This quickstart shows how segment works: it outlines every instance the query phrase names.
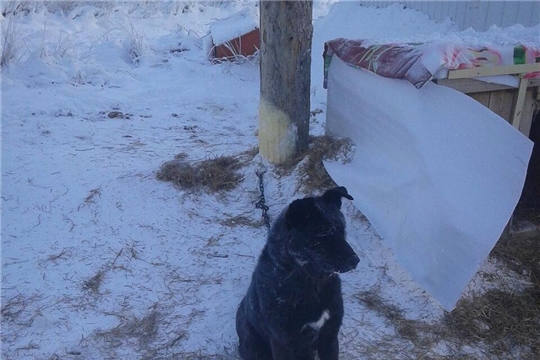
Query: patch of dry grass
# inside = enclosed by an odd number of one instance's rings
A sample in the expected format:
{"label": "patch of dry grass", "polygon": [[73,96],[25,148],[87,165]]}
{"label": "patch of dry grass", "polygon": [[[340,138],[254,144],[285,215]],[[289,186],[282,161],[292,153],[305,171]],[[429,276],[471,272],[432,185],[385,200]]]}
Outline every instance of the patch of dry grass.
{"label": "patch of dry grass", "polygon": [[4,325],[8,322],[12,322],[17,321],[21,314],[25,311],[27,307],[34,299],[26,297],[21,294],[18,294],[10,299],[2,302],[1,313],[1,318]]}
{"label": "patch of dry grass", "polygon": [[184,152],[182,152],[177,154],[173,157],[178,160],[183,160],[187,158],[188,156],[188,154]]}
{"label": "patch of dry grass", "polygon": [[490,349],[493,354],[500,355],[508,354],[516,347],[520,347],[531,355],[536,354],[540,351],[540,294],[537,289],[531,287],[521,292],[511,293],[495,289],[489,291],[482,295],[460,301],[455,309],[444,318],[448,327],[449,335],[473,342],[483,342],[490,345]]}
{"label": "patch of dry grass", "polygon": [[506,264],[509,269],[530,280],[531,285],[524,289],[513,292],[507,292],[496,289],[488,291],[482,295],[460,301],[455,310],[447,315],[445,321],[454,335],[476,341],[483,341],[489,344],[493,353],[499,355],[505,354],[511,351],[514,347],[518,346],[529,352],[532,357],[540,352],[540,236],[531,237],[515,235],[501,238],[492,251],[491,256]]}
{"label": "patch of dry grass", "polygon": [[233,157],[227,157],[223,156],[201,161],[193,165],[185,161],[175,159],[164,163],[161,167],[157,174],[158,179],[164,181],[170,181],[175,185],[187,190],[191,190],[204,189],[210,193],[233,190],[243,178],[237,171],[241,167],[239,161]]}
{"label": "patch of dry grass", "polygon": [[276,170],[281,173],[286,174],[292,170],[299,162],[305,159],[299,167],[300,185],[304,190],[309,193],[318,191],[336,186],[335,182],[331,179],[323,165],[323,160],[327,160],[340,161],[344,163],[349,162],[354,151],[354,145],[350,139],[346,138],[338,138],[327,136],[310,137],[310,145],[308,150],[289,162],[279,166]]}
{"label": "patch of dry grass", "polygon": [[137,337],[142,344],[150,342],[154,338],[157,333],[158,326],[159,320],[159,313],[154,309],[149,313],[145,316],[139,319],[136,318],[121,325],[115,328],[112,332],[118,337]]}
{"label": "patch of dry grass", "polygon": [[[100,294],[99,290],[104,279],[106,272],[112,270],[116,268],[123,268],[121,267],[116,267],[115,265],[117,261],[122,254],[124,249],[120,249],[113,260],[109,263],[106,264],[99,269],[96,274],[83,282],[82,289],[90,292],[96,295]],[[133,255],[133,251],[131,254]]]}
{"label": "patch of dry grass", "polygon": [[382,298],[379,294],[377,290],[371,290],[358,293],[353,296],[367,308],[375,312],[387,320],[393,325],[396,332],[400,337],[409,340],[415,344],[417,348],[422,348],[436,341],[435,337],[437,334],[432,325],[416,320],[406,319],[402,310],[397,306],[389,301]]}
{"label": "patch of dry grass", "polygon": [[19,58],[20,48],[19,50],[20,41],[19,37],[20,27],[15,25],[14,16],[10,15],[7,19],[3,19],[1,26],[1,30],[0,40],[2,43],[0,55],[0,67],[5,67]]}
{"label": "patch of dry grass", "polygon": [[119,318],[119,324],[113,328],[95,331],[91,337],[102,343],[99,350],[109,358],[119,358],[116,350],[128,346],[138,347],[139,354],[138,358],[151,360],[166,359],[238,359],[235,349],[224,349],[227,353],[232,352],[230,356],[225,354],[217,355],[210,354],[202,348],[194,352],[184,351],[182,342],[190,337],[188,330],[193,322],[198,322],[206,310],[192,309],[190,313],[182,316],[168,313],[161,303],[156,303],[141,317],[136,317],[132,315],[127,315],[124,311],[109,314]]}
{"label": "patch of dry grass", "polygon": [[256,156],[257,156],[259,152],[259,148],[258,147],[254,147],[252,148],[247,150],[239,155],[247,161],[253,160],[252,159]]}
{"label": "patch of dry grass", "polygon": [[99,270],[96,274],[87,280],[83,282],[83,290],[86,290],[91,292],[95,294],[99,294],[99,290],[101,285],[104,278],[105,273],[103,270]]}
{"label": "patch of dry grass", "polygon": [[375,312],[385,318],[391,321],[403,317],[402,312],[397,306],[386,300],[382,298],[379,294],[378,290],[374,289],[376,290],[364,291],[356,294],[353,296],[367,308]]}
{"label": "patch of dry grass", "polygon": [[[35,342],[36,338],[28,338],[28,341],[22,343],[20,340],[32,333],[32,327],[36,319],[42,315],[39,306],[44,299],[44,295],[39,293],[29,294],[19,293],[8,298],[3,293],[1,308],[1,314],[0,318],[1,324],[1,340],[2,346],[0,358],[8,360],[20,359],[20,353],[29,354],[29,350],[34,350],[40,348]],[[19,345],[14,348],[14,344]]]}
{"label": "patch of dry grass", "polygon": [[254,148],[236,156],[221,156],[203,160],[194,163],[190,163],[185,160],[185,156],[177,157],[173,160],[164,163],[156,175],[157,179],[164,181],[170,181],[176,186],[191,191],[204,190],[210,193],[214,193],[233,190],[243,180],[243,176],[237,172],[241,168],[258,153],[258,149]]}
{"label": "patch of dry grass", "polygon": [[196,351],[183,352],[174,352],[169,349],[166,355],[156,354],[147,355],[142,357],[141,360],[239,360],[239,357],[235,354],[229,354],[225,355],[221,354],[210,354],[205,351],[201,349]]}
{"label": "patch of dry grass", "polygon": [[241,168],[241,162],[236,158],[223,156],[212,159],[203,160],[195,167],[196,171],[196,178],[201,185],[206,188],[212,193],[222,191],[228,191],[234,189],[243,178],[243,177],[235,171]]}
{"label": "patch of dry grass", "polygon": [[221,224],[228,227],[232,227],[243,226],[248,227],[259,228],[263,226],[264,222],[261,220],[253,220],[241,215],[237,216],[228,218],[220,221]]}
{"label": "patch of dry grass", "polygon": [[97,187],[99,188],[95,188],[91,190],[90,189],[89,195],[85,198],[84,203],[87,204],[95,202],[95,197],[100,197],[101,195],[101,186]]}
{"label": "patch of dry grass", "polygon": [[111,342],[116,343],[125,339],[136,339],[139,343],[139,345],[143,346],[154,340],[157,334],[160,321],[160,314],[156,309],[155,305],[144,317],[138,318],[135,317],[130,319],[123,318],[121,324],[109,330],[99,331],[96,333],[96,337],[104,340],[107,342]]}
{"label": "patch of dry grass", "polygon": [[520,208],[516,209],[514,213],[514,217],[516,217],[520,220],[523,220],[528,221],[540,227],[540,210],[536,209],[518,209]]}
{"label": "patch of dry grass", "polygon": [[427,323],[420,320],[406,319],[402,310],[390,301],[382,299],[377,288],[356,294],[355,298],[370,310],[374,311],[391,323],[399,336],[412,342],[415,346],[414,354],[418,356],[417,350],[429,351],[434,344],[443,341],[460,358],[465,355],[459,350],[467,344],[483,350],[487,358],[494,359],[523,358],[536,358],[540,352],[540,238],[514,237],[499,240],[491,255],[507,264],[509,268],[531,281],[531,285],[524,289],[517,289],[513,292],[492,289],[480,295],[462,299],[453,311],[445,315],[441,321],[434,323]]}
{"label": "patch of dry grass", "polygon": [[85,207],[95,203],[96,202],[96,198],[100,198],[101,196],[101,186],[98,187],[90,190],[88,196],[84,199],[83,203],[78,206],[78,210],[80,210]]}
{"label": "patch of dry grass", "polygon": [[508,266],[508,268],[521,275],[528,274],[532,282],[536,284],[536,287],[540,289],[540,236],[525,236],[516,235],[500,239],[492,251],[491,255]]}

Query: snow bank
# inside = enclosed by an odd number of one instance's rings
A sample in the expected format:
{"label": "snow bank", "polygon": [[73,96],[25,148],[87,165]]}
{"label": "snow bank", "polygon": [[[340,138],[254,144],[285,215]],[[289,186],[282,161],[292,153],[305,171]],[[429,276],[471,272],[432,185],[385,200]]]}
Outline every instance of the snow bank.
{"label": "snow bank", "polygon": [[247,8],[227,18],[212,23],[210,27],[210,33],[212,37],[214,45],[218,46],[252,31],[259,27],[259,14],[258,9],[253,9]]}

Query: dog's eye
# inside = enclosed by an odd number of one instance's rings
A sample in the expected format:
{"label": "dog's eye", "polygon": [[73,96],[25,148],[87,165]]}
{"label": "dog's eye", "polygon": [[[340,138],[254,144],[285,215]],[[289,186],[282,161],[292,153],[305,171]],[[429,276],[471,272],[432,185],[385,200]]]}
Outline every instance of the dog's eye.
{"label": "dog's eye", "polygon": [[337,231],[336,227],[334,226],[330,227],[332,228],[326,229],[317,234],[316,237],[330,237],[334,235]]}
{"label": "dog's eye", "polygon": [[324,233],[320,233],[315,236],[318,238],[320,238],[327,237],[332,234],[328,233],[330,232],[326,232]]}
{"label": "dog's eye", "polygon": [[345,239],[345,233],[344,229],[334,228],[333,229],[323,232],[318,233],[315,237],[316,239],[324,238],[324,241],[329,242],[336,241],[341,239]]}

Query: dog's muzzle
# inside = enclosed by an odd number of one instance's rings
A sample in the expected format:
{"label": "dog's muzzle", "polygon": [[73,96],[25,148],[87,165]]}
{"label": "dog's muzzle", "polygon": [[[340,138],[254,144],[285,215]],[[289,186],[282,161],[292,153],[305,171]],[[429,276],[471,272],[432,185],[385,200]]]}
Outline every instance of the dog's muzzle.
{"label": "dog's muzzle", "polygon": [[357,266],[359,262],[359,258],[355,253],[354,255],[350,257],[343,263],[341,267],[338,271],[340,273],[345,273],[354,270]]}

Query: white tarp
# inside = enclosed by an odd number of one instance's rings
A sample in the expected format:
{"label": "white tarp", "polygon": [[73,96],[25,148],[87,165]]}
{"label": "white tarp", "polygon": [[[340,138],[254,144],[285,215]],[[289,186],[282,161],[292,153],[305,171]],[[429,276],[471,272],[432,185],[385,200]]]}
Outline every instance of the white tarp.
{"label": "white tarp", "polygon": [[409,271],[415,281],[450,311],[455,305],[465,287],[498,240],[514,209],[520,196],[533,143],[497,115],[467,96],[449,88],[430,83],[418,90],[406,80],[384,78],[367,71],[353,68],[334,56],[330,66],[328,82],[327,133],[351,138],[357,147],[352,162],[347,164],[325,163],[327,170],[338,185],[346,186],[356,205],[365,215],[383,238],[389,242],[399,263]]}

